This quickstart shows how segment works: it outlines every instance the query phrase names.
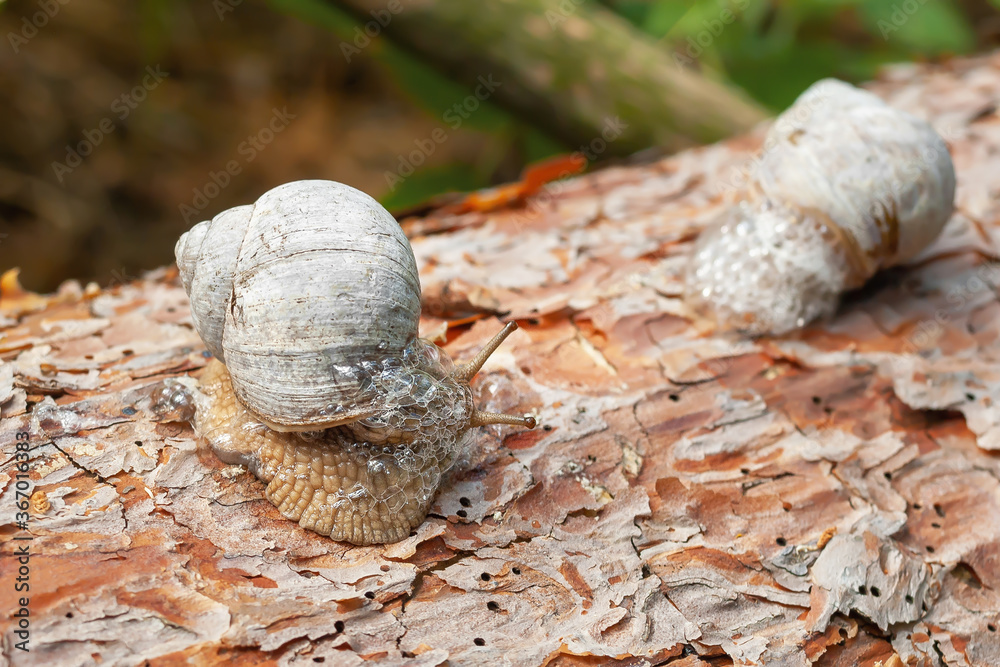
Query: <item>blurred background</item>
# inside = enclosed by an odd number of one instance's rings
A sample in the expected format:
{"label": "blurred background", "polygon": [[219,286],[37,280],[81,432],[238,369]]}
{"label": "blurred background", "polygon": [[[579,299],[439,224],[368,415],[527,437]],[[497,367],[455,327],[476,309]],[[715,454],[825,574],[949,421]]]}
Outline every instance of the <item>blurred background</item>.
{"label": "blurred background", "polygon": [[0,0],[0,270],[20,265],[24,287],[47,292],[69,277],[107,285],[135,279],[142,271],[172,262],[174,241],[186,228],[231,206],[251,202],[270,187],[299,178],[326,178],[345,182],[372,194],[397,215],[435,198],[517,179],[525,166],[552,156],[581,153],[589,169],[639,153],[642,160],[738,133],[788,105],[808,84],[827,75],[861,83],[890,62],[936,59],[996,48],[1000,38],[1000,0],[420,0]]}

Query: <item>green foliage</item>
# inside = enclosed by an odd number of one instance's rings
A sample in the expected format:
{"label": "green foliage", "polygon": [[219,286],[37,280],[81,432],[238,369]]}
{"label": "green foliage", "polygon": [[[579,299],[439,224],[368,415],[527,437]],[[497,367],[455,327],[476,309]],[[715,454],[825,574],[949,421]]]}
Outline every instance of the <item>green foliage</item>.
{"label": "green foliage", "polygon": [[438,167],[428,167],[417,171],[397,184],[379,198],[380,203],[391,211],[397,211],[424,203],[432,196],[439,193],[470,191],[483,187],[481,176],[463,164],[451,164]]}
{"label": "green foliage", "polygon": [[679,63],[742,87],[760,101],[779,111],[788,105],[809,84],[828,75],[858,82],[873,77],[880,66],[893,62],[968,52],[976,47],[975,36],[965,15],[947,0],[786,0],[780,3],[763,0],[626,0],[608,3],[645,32],[661,40]]}
{"label": "green foliage", "polygon": [[956,7],[943,0],[929,0],[924,3],[913,3],[919,8],[909,13],[910,4],[896,0],[869,0],[858,7],[864,21],[872,32],[882,35],[888,42],[897,41],[901,47],[915,54],[962,53],[971,50],[975,44],[975,38],[966,19]]}
{"label": "green foliage", "polygon": [[324,27],[329,30],[341,40],[350,40],[354,29],[358,24],[350,14],[338,8],[334,4],[320,0],[269,0],[269,4],[277,10],[299,18],[305,22]]}
{"label": "green foliage", "polygon": [[[833,76],[857,83],[875,77],[878,68],[888,63],[969,52],[978,46],[967,16],[948,0],[582,0],[614,11],[659,42],[679,66],[695,69],[710,77],[741,87],[762,103],[777,111],[787,107],[803,89],[820,78]],[[473,130],[490,137],[474,164],[443,164],[429,158],[416,172],[384,193],[382,200],[390,209],[412,206],[440,192],[482,188],[496,181],[501,164],[509,165],[505,176],[509,178],[511,157],[523,164],[572,150],[486,100],[456,128],[445,120],[447,112],[472,92],[378,35],[363,52],[377,60],[395,80],[400,89],[451,134]],[[273,7],[329,29],[339,39],[331,41],[331,49],[352,43],[362,22],[329,0],[268,0]],[[988,1],[1000,9],[1000,0]]]}

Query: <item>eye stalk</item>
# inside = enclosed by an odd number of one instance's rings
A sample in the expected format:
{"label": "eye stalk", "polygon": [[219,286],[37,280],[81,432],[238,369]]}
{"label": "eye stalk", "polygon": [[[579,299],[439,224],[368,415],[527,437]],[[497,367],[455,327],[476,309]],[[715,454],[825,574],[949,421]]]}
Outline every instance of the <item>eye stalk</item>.
{"label": "eye stalk", "polygon": [[[516,322],[510,322],[487,343],[473,359],[455,369],[451,377],[459,382],[469,383],[479,371],[488,359],[498,348],[510,334],[518,328]],[[532,430],[536,425],[536,420],[530,416],[518,416],[481,411],[473,407],[473,412],[470,419],[470,426],[475,427],[496,424],[504,424],[525,427]]]}

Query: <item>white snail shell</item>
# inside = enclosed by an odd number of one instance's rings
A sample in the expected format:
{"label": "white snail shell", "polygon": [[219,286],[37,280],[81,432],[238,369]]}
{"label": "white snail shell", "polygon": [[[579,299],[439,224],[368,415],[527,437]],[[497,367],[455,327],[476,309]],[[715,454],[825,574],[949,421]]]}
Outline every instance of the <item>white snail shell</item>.
{"label": "white snail shell", "polygon": [[287,183],[264,194],[254,205],[233,208],[195,226],[179,239],[175,251],[182,281],[191,298],[193,323],[211,352],[227,366],[237,398],[264,421],[278,430],[301,430],[325,428],[355,420],[370,413],[369,396],[359,388],[380,358],[400,353],[416,335],[420,311],[420,288],[415,259],[407,240],[395,219],[371,197],[349,186],[330,181],[312,180]]}
{"label": "white snail shell", "polygon": [[908,113],[891,108],[874,95],[829,78],[811,86],[773,124],[742,201],[719,218],[698,240],[686,278],[686,297],[698,309],[711,315],[721,326],[756,333],[783,333],[835,311],[841,292],[860,286],[878,270],[910,260],[936,238],[954,209],[955,172],[945,143],[929,124]]}
{"label": "white snail shell", "polygon": [[315,532],[361,545],[399,541],[425,518],[442,478],[460,456],[467,431],[489,423],[534,427],[534,419],[479,411],[473,404],[469,380],[517,325],[510,323],[469,363],[455,367],[444,351],[417,336],[421,294],[415,260],[407,239],[393,217],[369,196],[342,184],[328,181],[302,181],[286,184],[264,194],[254,205],[236,207],[194,227],[180,238],[175,250],[182,281],[190,297],[193,324],[216,358],[201,373],[202,401],[193,417],[200,433],[223,462],[245,465],[267,484],[265,495],[284,516]]}

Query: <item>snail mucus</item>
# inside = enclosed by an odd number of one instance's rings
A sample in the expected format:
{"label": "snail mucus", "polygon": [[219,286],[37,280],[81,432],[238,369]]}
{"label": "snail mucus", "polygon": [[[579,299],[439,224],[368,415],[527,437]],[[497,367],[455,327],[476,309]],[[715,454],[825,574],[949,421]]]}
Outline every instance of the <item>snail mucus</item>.
{"label": "snail mucus", "polygon": [[457,366],[437,345],[416,336],[421,306],[418,272],[412,249],[395,219],[371,197],[346,185],[330,181],[313,180],[288,183],[266,192],[251,206],[237,206],[193,227],[181,237],[174,249],[183,285],[190,298],[193,324],[213,357],[200,378],[201,401],[195,416],[195,428],[222,461],[244,465],[267,484],[265,494],[282,515],[315,532],[358,545],[396,542],[407,537],[425,518],[442,479],[460,457],[469,429],[495,423],[534,428],[535,418],[478,411],[468,383],[517,324],[509,323],[470,362]]}
{"label": "snail mucus", "polygon": [[889,106],[872,94],[835,79],[825,79],[811,86],[771,126],[740,201],[701,233],[686,271],[686,301],[723,327],[753,334],[782,334],[835,312],[842,292],[862,285],[879,270],[906,262],[916,256],[936,238],[953,212],[956,182],[954,169],[946,144],[927,122]]}

